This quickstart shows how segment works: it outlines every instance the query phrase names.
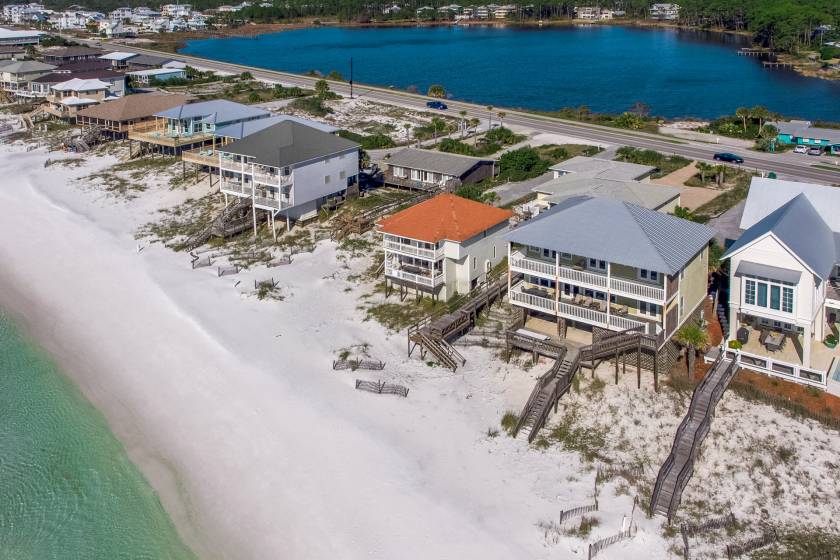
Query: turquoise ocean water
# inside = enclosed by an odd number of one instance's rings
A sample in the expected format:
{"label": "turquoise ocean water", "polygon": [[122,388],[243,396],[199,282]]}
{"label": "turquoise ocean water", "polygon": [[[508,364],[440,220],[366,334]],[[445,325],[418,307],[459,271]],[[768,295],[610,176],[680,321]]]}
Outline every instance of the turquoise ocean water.
{"label": "turquoise ocean water", "polygon": [[110,430],[104,418],[38,348],[20,334],[7,315],[0,312],[0,560],[178,560],[195,558],[190,550],[183,544],[154,491],[127,455],[123,447]]}

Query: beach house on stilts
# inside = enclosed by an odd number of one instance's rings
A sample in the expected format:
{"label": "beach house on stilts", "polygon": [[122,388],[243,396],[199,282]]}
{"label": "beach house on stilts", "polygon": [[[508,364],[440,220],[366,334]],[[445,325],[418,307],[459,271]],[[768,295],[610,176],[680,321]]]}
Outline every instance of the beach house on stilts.
{"label": "beach house on stilts", "polygon": [[315,217],[323,204],[333,197],[344,197],[348,187],[356,183],[359,171],[359,144],[301,123],[286,120],[218,148],[218,165],[221,177],[220,190],[226,197],[249,198],[252,203],[254,229],[256,233],[258,211],[265,214],[276,237],[275,222],[278,216],[285,219],[287,228],[291,228],[291,222],[303,221]]}

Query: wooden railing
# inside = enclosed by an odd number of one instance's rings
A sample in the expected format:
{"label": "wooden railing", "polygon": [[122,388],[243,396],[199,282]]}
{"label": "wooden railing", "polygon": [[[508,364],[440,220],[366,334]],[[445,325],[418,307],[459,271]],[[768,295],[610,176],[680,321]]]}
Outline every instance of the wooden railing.
{"label": "wooden railing", "polygon": [[395,251],[429,260],[435,260],[443,256],[443,248],[430,249],[419,247],[414,245],[396,242],[386,239],[384,245],[386,249]]}

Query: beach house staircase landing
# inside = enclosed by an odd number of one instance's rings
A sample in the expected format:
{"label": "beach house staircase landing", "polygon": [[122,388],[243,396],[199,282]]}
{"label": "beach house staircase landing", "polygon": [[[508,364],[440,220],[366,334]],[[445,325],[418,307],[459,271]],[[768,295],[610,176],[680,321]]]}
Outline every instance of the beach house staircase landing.
{"label": "beach house staircase landing", "polygon": [[719,356],[700,384],[694,390],[688,412],[678,428],[670,454],[662,466],[657,477],[650,504],[651,513],[667,517],[670,522],[679,505],[682,493],[693,473],[694,464],[701,445],[710,428],[715,408],[738,369],[736,362]]}
{"label": "beach house staircase landing", "polygon": [[188,238],[184,243],[184,249],[191,251],[201,246],[215,236],[225,238],[238,234],[252,226],[251,200],[247,198],[240,198],[235,202],[228,206],[205,227]]}
{"label": "beach house staircase landing", "polygon": [[419,347],[421,358],[425,360],[426,352],[431,353],[440,364],[454,371],[467,361],[451,344],[452,340],[468,331],[474,326],[479,313],[488,308],[495,302],[500,302],[507,289],[507,277],[494,279],[483,284],[462,298],[453,303],[451,312],[439,315],[429,316],[408,328],[408,356],[410,357],[415,349]]}
{"label": "beach house staircase landing", "polygon": [[412,206],[431,197],[433,193],[423,192],[409,199],[399,198],[360,212],[354,212],[349,209],[336,216],[333,222],[331,232],[331,240],[340,241],[351,234],[359,234],[364,233],[372,228],[378,219],[401,208]]}

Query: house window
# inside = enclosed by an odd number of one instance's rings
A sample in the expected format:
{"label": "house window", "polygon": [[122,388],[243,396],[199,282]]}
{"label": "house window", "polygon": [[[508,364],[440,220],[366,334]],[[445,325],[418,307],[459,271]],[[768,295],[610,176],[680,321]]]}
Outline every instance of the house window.
{"label": "house window", "polygon": [[325,184],[329,184],[331,180],[331,176],[330,175],[326,175],[324,180]]}
{"label": "house window", "polygon": [[659,273],[656,271],[645,269],[639,269],[639,278],[644,280],[657,281],[659,277]]}
{"label": "house window", "polygon": [[474,271],[476,268],[477,262],[477,258],[473,256],[472,267]]}
{"label": "house window", "polygon": [[646,315],[655,316],[659,315],[660,307],[656,304],[650,303],[643,301],[639,301],[639,313],[642,315]]}
{"label": "house window", "polygon": [[770,285],[770,308],[776,310],[781,310],[781,287],[776,285]]}
{"label": "house window", "polygon": [[342,180],[346,178],[346,171],[341,171],[340,174],[340,179],[342,179]]}
{"label": "house window", "polygon": [[550,251],[551,250],[543,248],[545,249],[542,249],[542,255],[544,258],[548,258],[550,255]]}
{"label": "house window", "polygon": [[590,258],[588,261],[588,268],[592,269],[601,270],[606,270],[606,261]]}
{"label": "house window", "polygon": [[497,248],[494,244],[493,249],[493,258],[495,259],[497,255]]}
{"label": "house window", "polygon": [[782,311],[788,313],[793,313],[793,289],[789,287],[782,287]]}
{"label": "house window", "polygon": [[747,279],[745,283],[745,303],[751,305],[755,305],[756,297],[756,281]]}
{"label": "house window", "polygon": [[763,307],[767,307],[767,284],[763,282],[757,282],[757,292],[756,305]]}

